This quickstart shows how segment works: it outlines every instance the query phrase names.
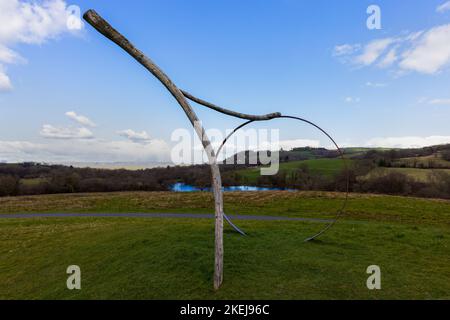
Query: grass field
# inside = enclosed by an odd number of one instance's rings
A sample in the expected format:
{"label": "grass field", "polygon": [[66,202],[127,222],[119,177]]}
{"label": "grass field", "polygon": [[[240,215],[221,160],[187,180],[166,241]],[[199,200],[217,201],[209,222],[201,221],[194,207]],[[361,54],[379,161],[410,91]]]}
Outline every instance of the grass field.
{"label": "grass field", "polygon": [[[288,174],[303,166],[307,166],[311,173],[315,174],[319,174],[327,177],[331,177],[340,172],[345,168],[345,164],[342,159],[338,158],[339,159],[316,159],[300,161],[295,161],[280,163],[280,172],[285,172]],[[261,175],[260,174],[260,168],[251,168],[247,169],[243,169],[236,172],[243,178],[244,183],[256,183]],[[349,167],[353,160],[347,160]]]}
{"label": "grass field", "polygon": [[48,179],[42,178],[29,178],[25,179],[21,179],[20,182],[21,184],[29,186],[35,186],[43,183],[48,182]]}
{"label": "grass field", "polygon": [[369,173],[366,177],[367,178],[375,176],[382,176],[388,174],[392,172],[396,172],[404,174],[418,181],[424,182],[428,182],[430,179],[430,174],[434,172],[444,172],[450,174],[450,169],[430,169],[408,168],[383,168],[379,167],[381,168],[376,168]]}
{"label": "grass field", "polygon": [[[303,239],[322,228],[320,223],[244,221],[237,222],[250,235],[244,238],[225,228],[225,281],[222,289],[216,293],[212,289],[213,251],[213,221],[205,219],[74,218],[26,219],[0,219],[0,299],[41,299],[320,299],[450,299],[450,202],[446,201],[382,196],[351,195],[346,218],[317,242],[303,244]],[[23,212],[211,212],[212,198],[208,193],[175,194],[171,193],[114,193],[109,194],[59,195],[0,199],[1,214]],[[227,212],[245,214],[326,217],[342,202],[342,194],[277,192],[257,193],[226,193]],[[82,272],[82,291],[70,291],[66,289],[66,267],[73,264],[80,265]],[[369,291],[366,287],[366,268],[374,263],[382,268],[382,291]]]}
{"label": "grass field", "polygon": [[[331,177],[344,170],[345,166],[344,162],[340,159],[312,159],[314,160],[294,161],[280,164],[280,172],[287,172],[288,174],[303,166],[307,166],[311,173],[315,174],[319,174],[326,177]],[[388,168],[378,167],[374,169],[363,178],[367,178],[385,175],[391,172],[396,172],[404,174],[417,180],[423,182],[428,182],[430,173],[435,172],[445,172],[450,174],[450,169],[431,169],[409,168]],[[260,168],[250,168],[239,170],[236,172],[243,178],[243,183],[256,184],[260,176]],[[346,164],[351,168],[354,160],[348,159]],[[440,165],[447,165],[448,161],[441,160]],[[438,160],[434,160],[437,165],[439,160],[439,158]],[[412,160],[406,158],[403,161]],[[425,158],[420,161],[425,161]]]}
{"label": "grass field", "polygon": [[448,161],[444,160],[441,156],[437,154],[438,155],[433,155],[420,157],[406,158],[399,159],[393,162],[397,166],[399,166],[404,165],[411,168],[423,166],[425,168],[444,168],[449,169],[450,167],[450,161]]}

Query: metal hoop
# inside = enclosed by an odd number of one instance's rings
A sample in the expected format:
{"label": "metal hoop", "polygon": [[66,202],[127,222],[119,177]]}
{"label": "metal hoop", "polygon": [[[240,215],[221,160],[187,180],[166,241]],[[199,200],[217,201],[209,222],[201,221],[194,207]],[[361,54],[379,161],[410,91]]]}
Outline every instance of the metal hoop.
{"label": "metal hoop", "polygon": [[[291,116],[279,116],[272,119],[264,120],[262,121],[270,121],[274,119],[291,119],[303,122],[310,125],[314,127],[320,131],[330,139],[335,146],[340,156],[343,161],[346,174],[346,193],[345,197],[344,202],[337,212],[335,218],[325,227],[321,231],[314,235],[304,240],[304,242],[308,242],[312,241],[316,239],[332,228],[338,221],[342,216],[346,207],[348,202],[349,192],[350,177],[349,176],[348,164],[343,152],[334,139],[323,129],[314,123],[308,120],[299,117]],[[220,146],[217,151],[217,156],[218,156],[229,139],[239,130],[249,125],[256,120],[251,120],[242,124],[233,130],[225,139]],[[243,231],[233,224],[230,218],[224,213],[224,215],[229,224],[238,232],[243,235],[247,235]]]}

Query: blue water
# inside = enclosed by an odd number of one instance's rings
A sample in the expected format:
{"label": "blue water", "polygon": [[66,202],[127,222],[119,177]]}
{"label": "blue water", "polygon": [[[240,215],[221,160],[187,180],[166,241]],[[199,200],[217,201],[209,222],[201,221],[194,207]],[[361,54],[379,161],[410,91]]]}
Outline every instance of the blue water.
{"label": "blue water", "polygon": [[[242,191],[246,192],[263,191],[281,191],[286,190],[288,189],[278,188],[268,188],[252,186],[232,186],[230,187],[223,187],[224,192],[231,192]],[[171,191],[176,192],[192,192],[207,191],[211,191],[211,188],[203,188],[203,189],[195,187],[196,186],[189,185],[182,183],[176,183],[171,187]]]}

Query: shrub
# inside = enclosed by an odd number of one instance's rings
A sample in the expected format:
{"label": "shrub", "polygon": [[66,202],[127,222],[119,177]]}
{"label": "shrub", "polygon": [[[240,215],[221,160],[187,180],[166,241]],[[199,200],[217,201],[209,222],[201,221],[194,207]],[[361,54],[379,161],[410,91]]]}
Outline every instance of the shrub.
{"label": "shrub", "polygon": [[411,178],[404,174],[396,172],[390,172],[388,174],[369,178],[360,182],[358,191],[389,194],[396,195],[396,194],[403,195],[410,195],[413,190],[413,185],[415,184],[415,180]]}
{"label": "shrub", "polygon": [[17,177],[10,175],[0,175],[0,196],[10,196],[17,195],[18,190],[19,180]]}

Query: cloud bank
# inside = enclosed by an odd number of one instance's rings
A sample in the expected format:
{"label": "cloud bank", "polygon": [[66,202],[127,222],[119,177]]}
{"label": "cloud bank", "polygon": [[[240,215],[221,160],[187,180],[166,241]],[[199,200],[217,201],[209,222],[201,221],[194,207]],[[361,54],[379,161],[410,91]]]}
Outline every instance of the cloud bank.
{"label": "cloud bank", "polygon": [[84,28],[81,20],[75,17],[66,3],[62,0],[27,1],[19,0],[0,0],[0,91],[10,91],[13,87],[10,79],[5,70],[5,65],[18,63],[22,63],[26,61],[21,55],[12,49],[13,46],[19,44],[40,45],[65,33],[72,33]]}
{"label": "cloud bank", "polygon": [[[53,139],[42,142],[20,141],[0,141],[0,162],[22,162],[26,161],[59,163],[88,162],[110,163],[115,162],[160,162],[167,163],[171,162],[172,147],[166,141],[157,139],[146,142],[137,143],[129,140],[113,141],[91,138],[93,139],[73,139],[69,145],[65,139]],[[405,136],[403,137],[384,137],[374,138],[360,144],[341,144],[342,147],[360,146],[374,148],[417,148],[445,144],[450,144],[450,136],[429,136],[425,137],[415,136]],[[256,151],[269,149],[274,150],[272,141],[268,141],[258,146],[248,146],[244,148],[233,143],[226,148],[219,158],[224,159],[244,150],[251,150]],[[285,140],[277,143],[277,149],[281,147],[285,150],[289,150],[295,147],[321,147],[321,142],[314,140]],[[201,159],[203,147],[196,145],[191,149],[193,154],[199,153],[198,157],[193,159]],[[325,146],[330,149],[334,149],[334,146]]]}
{"label": "cloud bank", "polygon": [[170,149],[166,142],[162,140],[153,140],[144,144],[139,144],[128,141],[109,141],[97,139],[90,139],[88,140],[74,140],[69,144],[63,140],[52,140],[45,143],[38,143],[26,141],[0,141],[0,161],[13,162],[33,161],[36,162],[57,162],[61,163],[80,162],[170,162]]}
{"label": "cloud bank", "polygon": [[102,162],[106,163],[113,162],[170,162],[170,147],[165,141],[156,139],[151,139],[146,130],[140,133],[132,130],[125,130],[120,132],[129,140],[123,141],[108,140],[96,138],[93,132],[86,127],[95,127],[95,123],[87,117],[77,114],[74,110],[64,114],[70,119],[83,126],[78,127],[68,126],[58,126],[47,124],[43,125],[39,133],[41,137],[45,139],[40,142],[28,141],[0,141],[0,162],[22,162],[26,161],[37,162],[65,163],[82,162]]}
{"label": "cloud bank", "polygon": [[368,147],[394,148],[419,148],[437,145],[450,144],[450,136],[430,136],[426,137],[410,136],[404,137],[396,137],[376,138],[372,139],[367,142],[365,146]]}
{"label": "cloud bank", "polygon": [[363,67],[374,66],[381,68],[395,68],[399,73],[414,72],[425,74],[435,74],[440,72],[447,68],[450,64],[450,23],[445,25],[437,26],[428,30],[411,33],[405,36],[376,39],[364,45],[356,44],[347,44],[339,45],[334,48],[333,56],[337,56],[345,63],[349,62],[354,65]]}

